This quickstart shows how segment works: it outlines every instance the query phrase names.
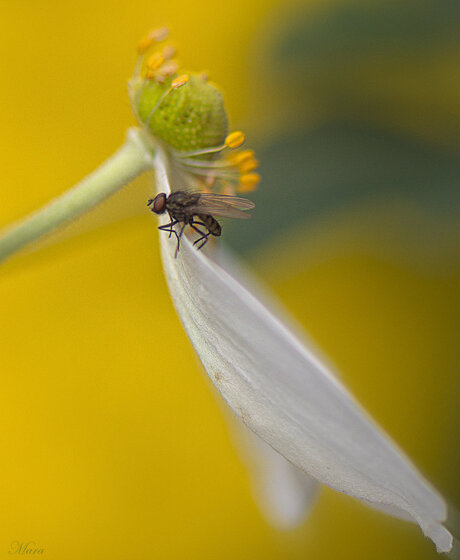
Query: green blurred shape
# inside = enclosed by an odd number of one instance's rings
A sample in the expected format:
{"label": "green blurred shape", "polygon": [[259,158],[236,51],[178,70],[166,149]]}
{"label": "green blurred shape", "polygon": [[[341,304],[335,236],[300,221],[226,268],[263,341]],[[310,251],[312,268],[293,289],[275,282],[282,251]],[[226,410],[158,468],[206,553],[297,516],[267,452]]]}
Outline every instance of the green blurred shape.
{"label": "green blurred shape", "polygon": [[460,75],[458,71],[460,56],[460,2],[456,0],[388,0],[371,2],[342,1],[314,6],[305,6],[293,15],[288,15],[285,20],[269,38],[269,43],[257,60],[259,73],[266,76],[273,102],[268,108],[267,114],[275,110],[300,127],[302,122],[315,123],[321,120],[350,119],[409,132],[437,142],[459,147],[460,141]]}
{"label": "green blurred shape", "polygon": [[331,122],[306,131],[281,137],[257,152],[261,162],[262,183],[258,191],[251,195],[256,204],[252,220],[228,222],[225,226],[225,240],[241,253],[248,253],[268,245],[280,235],[299,226],[305,227],[319,220],[327,220],[330,214],[366,202],[390,197],[396,200],[406,199],[422,209],[427,219],[427,227],[450,220],[459,220],[458,195],[458,178],[460,174],[460,161],[456,150],[431,145],[420,140],[365,125]]}
{"label": "green blurred shape", "polygon": [[293,22],[289,33],[285,35],[277,50],[279,58],[274,60],[281,67],[293,59],[302,60],[307,64],[323,63],[336,64],[345,56],[361,56],[380,52],[399,51],[406,52],[411,49],[431,50],[435,44],[460,43],[460,3],[456,0],[401,0],[403,1],[344,2],[323,7],[313,15],[305,10],[302,17]]}

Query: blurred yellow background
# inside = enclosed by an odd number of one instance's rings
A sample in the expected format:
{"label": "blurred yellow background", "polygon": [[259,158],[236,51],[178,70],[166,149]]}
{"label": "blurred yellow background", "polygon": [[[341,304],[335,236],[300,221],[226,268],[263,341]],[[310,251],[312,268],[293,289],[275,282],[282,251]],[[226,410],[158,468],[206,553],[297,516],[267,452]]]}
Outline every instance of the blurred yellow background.
{"label": "blurred yellow background", "polygon": [[[277,533],[265,523],[252,500],[248,476],[231,445],[223,417],[173,309],[162,274],[155,223],[144,209],[151,184],[143,178],[65,231],[70,234],[16,258],[3,267],[0,279],[1,333],[0,558],[9,558],[12,542],[35,542],[49,560],[92,558],[102,559],[295,559],[299,558],[408,559],[437,558],[434,548],[415,527],[379,514],[326,488],[306,524],[293,532]],[[395,132],[405,131],[441,150],[454,150],[459,111],[453,67],[456,53],[452,41],[413,60],[380,55],[381,71],[323,77],[296,64],[296,45],[276,72],[269,54],[299,12],[313,19],[352,4],[338,0],[307,2],[271,0],[224,3],[199,2],[105,1],[65,3],[4,0],[0,3],[1,200],[0,227],[20,218],[76,182],[110,155],[122,143],[127,126],[134,124],[125,87],[135,61],[135,43],[151,27],[168,24],[185,68],[209,70],[212,79],[223,87],[233,125],[247,127],[250,145],[309,128],[344,110],[341,104],[323,95],[324,91],[347,91],[346,98],[367,123],[388,125]],[[368,199],[323,214],[305,229],[301,219],[291,231],[285,231],[265,246],[261,241],[247,256],[343,374],[346,383],[444,495],[459,504],[458,385],[456,378],[459,263],[451,258],[454,245],[451,227],[401,239],[398,227],[392,239],[381,231],[388,229],[388,215],[415,213],[414,224],[424,224],[409,198],[392,212],[392,204]],[[441,240],[426,255],[420,246],[434,237]],[[264,182],[256,198],[263,212]],[[369,103],[356,105],[356,91]],[[279,266],[273,267],[273,254],[279,256]]]}

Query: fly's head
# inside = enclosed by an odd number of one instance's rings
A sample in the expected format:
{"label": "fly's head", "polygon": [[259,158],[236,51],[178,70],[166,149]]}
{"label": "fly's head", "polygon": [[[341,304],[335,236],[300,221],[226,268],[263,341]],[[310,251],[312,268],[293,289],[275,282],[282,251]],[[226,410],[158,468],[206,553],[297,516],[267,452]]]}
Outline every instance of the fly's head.
{"label": "fly's head", "polygon": [[164,213],[166,210],[166,200],[167,198],[165,193],[160,193],[153,199],[149,200],[147,205],[151,207],[151,211],[159,215]]}

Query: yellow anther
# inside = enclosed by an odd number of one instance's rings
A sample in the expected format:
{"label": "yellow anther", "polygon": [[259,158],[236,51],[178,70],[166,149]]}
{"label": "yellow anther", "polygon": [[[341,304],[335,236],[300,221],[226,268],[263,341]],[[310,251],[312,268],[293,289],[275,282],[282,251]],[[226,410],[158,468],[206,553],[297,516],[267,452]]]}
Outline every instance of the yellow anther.
{"label": "yellow anther", "polygon": [[238,188],[237,190],[240,192],[248,192],[254,190],[260,181],[260,175],[256,173],[248,173],[240,176]]}
{"label": "yellow anther", "polygon": [[154,41],[147,36],[140,40],[137,46],[137,50],[139,54],[144,54],[148,49],[153,42]]}
{"label": "yellow anther", "polygon": [[168,62],[162,66],[161,71],[161,75],[166,77],[171,75],[177,72],[178,66],[177,62],[172,61]]}
{"label": "yellow anther", "polygon": [[175,56],[176,54],[176,48],[171,45],[166,45],[163,49],[162,53],[164,60],[168,60]]}
{"label": "yellow anther", "polygon": [[147,68],[150,70],[157,70],[163,64],[165,60],[162,54],[158,53],[153,53],[149,58],[147,62]]}
{"label": "yellow anther", "polygon": [[253,150],[249,149],[238,152],[231,156],[231,160],[235,165],[239,165],[246,161],[255,157],[255,154]]}
{"label": "yellow anther", "polygon": [[249,173],[247,172],[253,171],[258,167],[259,163],[255,158],[249,158],[247,159],[246,159],[238,165],[238,169],[244,174]]}
{"label": "yellow anther", "polygon": [[166,39],[169,35],[169,31],[168,27],[164,26],[163,27],[157,28],[151,31],[149,35],[157,42],[160,42]]}
{"label": "yellow anther", "polygon": [[185,74],[183,74],[174,79],[171,83],[171,89],[176,89],[186,84],[189,80],[189,75]]}
{"label": "yellow anther", "polygon": [[139,54],[144,54],[148,49],[154,42],[160,42],[167,38],[169,31],[167,27],[162,27],[151,31],[139,41],[137,48]]}
{"label": "yellow anther", "polygon": [[244,142],[245,140],[245,135],[240,131],[236,131],[232,133],[231,133],[226,137],[225,142],[225,146],[231,148],[237,148],[241,146]]}

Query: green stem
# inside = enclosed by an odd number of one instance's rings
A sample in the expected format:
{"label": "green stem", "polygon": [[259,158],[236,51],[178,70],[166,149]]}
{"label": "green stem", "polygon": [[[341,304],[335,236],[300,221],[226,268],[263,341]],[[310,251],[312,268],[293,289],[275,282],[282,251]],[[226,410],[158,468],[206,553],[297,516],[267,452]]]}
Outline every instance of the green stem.
{"label": "green stem", "polygon": [[20,222],[9,227],[0,237],[0,261],[19,250],[23,246],[58,227],[62,224],[84,213],[121,188],[138,175],[152,167],[152,157],[142,139],[141,131],[134,129],[130,129],[125,142],[120,149],[97,169],[79,183],[51,202]]}

